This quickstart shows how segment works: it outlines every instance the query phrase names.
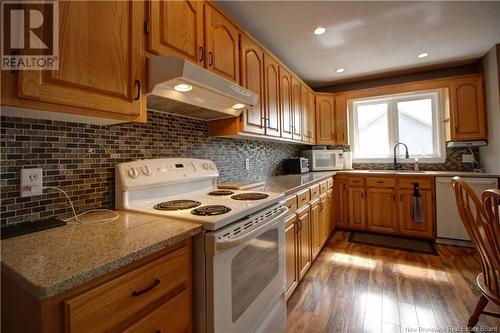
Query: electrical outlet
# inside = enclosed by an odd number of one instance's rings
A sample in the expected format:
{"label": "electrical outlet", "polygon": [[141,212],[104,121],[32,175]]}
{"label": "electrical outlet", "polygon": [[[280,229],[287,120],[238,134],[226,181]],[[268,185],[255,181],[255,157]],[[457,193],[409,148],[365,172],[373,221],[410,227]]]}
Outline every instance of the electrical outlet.
{"label": "electrical outlet", "polygon": [[248,158],[246,158],[245,161],[245,170],[249,170],[250,168],[250,162]]}
{"label": "electrical outlet", "polygon": [[474,163],[474,155],[472,154],[463,154],[462,157],[462,162],[465,163]]}
{"label": "electrical outlet", "polygon": [[40,168],[33,168],[29,169],[21,169],[20,182],[20,191],[21,197],[25,197],[38,195],[42,195],[42,186],[43,182],[42,169]]}

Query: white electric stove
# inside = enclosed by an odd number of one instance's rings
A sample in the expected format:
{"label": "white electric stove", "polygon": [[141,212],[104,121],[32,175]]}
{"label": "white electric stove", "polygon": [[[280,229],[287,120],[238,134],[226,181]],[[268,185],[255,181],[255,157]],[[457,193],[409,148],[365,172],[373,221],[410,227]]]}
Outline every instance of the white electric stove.
{"label": "white electric stove", "polygon": [[160,159],[141,160],[118,164],[115,169],[116,183],[116,208],[168,217],[202,224],[205,231],[193,240],[194,332],[279,332],[283,330],[286,322],[284,259],[284,220],[289,213],[283,203],[284,197],[281,193],[261,192],[250,190],[225,190],[217,189],[218,172],[215,164],[209,160],[185,158],[164,158]]}

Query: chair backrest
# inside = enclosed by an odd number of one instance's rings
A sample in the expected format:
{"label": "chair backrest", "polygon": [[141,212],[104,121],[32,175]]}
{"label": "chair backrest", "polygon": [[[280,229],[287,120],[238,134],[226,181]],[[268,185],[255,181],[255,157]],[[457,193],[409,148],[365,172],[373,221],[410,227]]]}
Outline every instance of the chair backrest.
{"label": "chair backrest", "polygon": [[494,229],[489,220],[489,216],[481,201],[470,186],[459,177],[454,177],[452,181],[458,210],[464,226],[475,245],[480,256],[484,278],[484,282],[490,293],[500,298],[500,291],[498,277],[497,275],[500,270],[500,256],[498,240],[495,235]]}
{"label": "chair backrest", "polygon": [[487,226],[489,230],[488,234],[492,239],[492,243],[495,247],[496,253],[500,253],[500,190],[496,189],[490,189],[483,192],[481,197],[483,205],[485,209],[487,216]]}

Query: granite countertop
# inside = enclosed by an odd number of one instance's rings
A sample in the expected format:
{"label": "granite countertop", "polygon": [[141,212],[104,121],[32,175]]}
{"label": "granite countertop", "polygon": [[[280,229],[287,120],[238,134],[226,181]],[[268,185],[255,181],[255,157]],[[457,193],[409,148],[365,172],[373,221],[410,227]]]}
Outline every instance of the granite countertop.
{"label": "granite countertop", "polygon": [[325,172],[312,172],[300,174],[294,174],[277,176],[269,177],[266,181],[265,189],[268,191],[280,193],[284,193],[285,195],[289,195],[310,185],[333,176],[337,173],[334,171],[327,171]]}
{"label": "granite countertop", "polygon": [[339,170],[336,174],[352,174],[375,175],[400,175],[423,176],[445,176],[453,177],[451,176],[472,177],[500,177],[500,175],[488,173],[475,172],[453,171],[424,171],[402,170]]}
{"label": "granite countertop", "polygon": [[[71,221],[65,226],[3,240],[1,242],[1,259],[3,273],[8,276],[37,298],[44,299],[82,284],[193,236],[202,231],[202,226],[198,224],[178,221],[156,216],[138,213],[120,211],[118,220],[98,223],[87,222],[81,223]],[[96,220],[104,214],[108,217],[110,213],[101,213],[90,213],[84,218],[88,221]]]}

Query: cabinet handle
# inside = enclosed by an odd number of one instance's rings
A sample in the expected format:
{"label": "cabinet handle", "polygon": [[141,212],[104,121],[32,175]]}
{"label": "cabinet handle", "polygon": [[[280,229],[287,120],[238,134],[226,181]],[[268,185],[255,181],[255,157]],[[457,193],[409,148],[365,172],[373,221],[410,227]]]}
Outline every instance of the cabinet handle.
{"label": "cabinet handle", "polygon": [[204,58],[204,50],[202,46],[199,47],[200,55],[199,62],[202,62]]}
{"label": "cabinet handle", "polygon": [[361,192],[361,197],[363,200],[364,196],[364,192]]}
{"label": "cabinet handle", "polygon": [[136,100],[136,101],[140,99],[141,93],[141,84],[140,80],[136,80],[135,79],[134,84],[137,88],[137,94],[134,100]]}
{"label": "cabinet handle", "polygon": [[384,181],[378,180],[377,183],[382,184],[384,183]]}
{"label": "cabinet handle", "polygon": [[403,201],[402,194],[400,194],[400,201]]}
{"label": "cabinet handle", "polygon": [[160,280],[159,279],[155,279],[155,281],[149,286],[143,289],[138,291],[134,291],[132,292],[132,296],[137,297],[142,295],[150,291],[156,287],[160,284]]}
{"label": "cabinet handle", "polygon": [[208,55],[209,64],[207,64],[211,67],[213,65],[214,57],[212,52],[209,52]]}

